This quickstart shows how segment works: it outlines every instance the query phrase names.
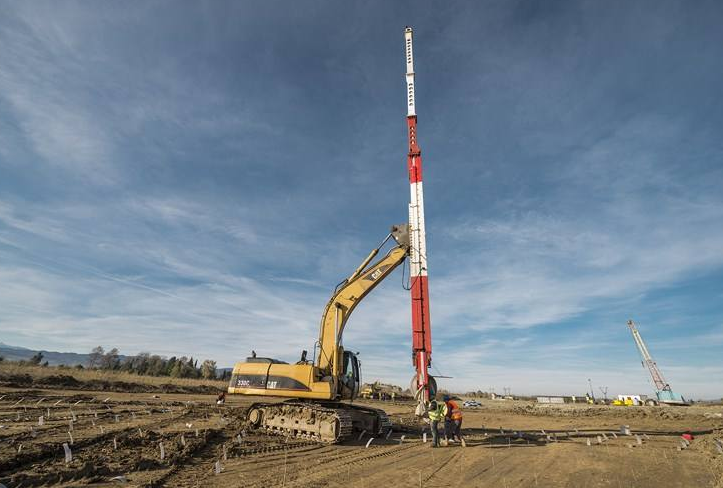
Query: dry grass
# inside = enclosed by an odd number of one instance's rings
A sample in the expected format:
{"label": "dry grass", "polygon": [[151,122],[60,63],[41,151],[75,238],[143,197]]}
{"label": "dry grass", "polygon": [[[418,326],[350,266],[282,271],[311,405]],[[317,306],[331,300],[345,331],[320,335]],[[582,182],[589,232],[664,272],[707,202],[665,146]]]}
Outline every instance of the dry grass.
{"label": "dry grass", "polygon": [[94,380],[111,381],[116,381],[157,386],[168,384],[183,386],[195,386],[210,385],[224,390],[228,385],[227,381],[199,379],[145,376],[125,372],[79,369],[64,367],[45,367],[6,362],[0,362],[0,375],[14,375],[27,374],[35,378],[43,378],[56,375],[69,375],[82,382]]}

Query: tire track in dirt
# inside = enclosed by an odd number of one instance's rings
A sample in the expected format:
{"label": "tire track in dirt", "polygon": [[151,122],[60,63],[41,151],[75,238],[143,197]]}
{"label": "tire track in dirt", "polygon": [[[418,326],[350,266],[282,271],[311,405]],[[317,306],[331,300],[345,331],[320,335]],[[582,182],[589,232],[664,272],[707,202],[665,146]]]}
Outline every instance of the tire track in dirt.
{"label": "tire track in dirt", "polygon": [[[299,471],[294,472],[288,477],[287,486],[291,487],[312,486],[339,481],[346,473],[347,481],[351,482],[352,467],[356,476],[360,470],[364,470],[379,464],[396,464],[402,458],[411,456],[416,457],[414,451],[419,449],[417,442],[403,445],[375,446],[370,454],[366,449],[353,448],[351,452],[334,457],[318,466],[307,467]],[[257,484],[258,487],[269,486],[262,484]]]}

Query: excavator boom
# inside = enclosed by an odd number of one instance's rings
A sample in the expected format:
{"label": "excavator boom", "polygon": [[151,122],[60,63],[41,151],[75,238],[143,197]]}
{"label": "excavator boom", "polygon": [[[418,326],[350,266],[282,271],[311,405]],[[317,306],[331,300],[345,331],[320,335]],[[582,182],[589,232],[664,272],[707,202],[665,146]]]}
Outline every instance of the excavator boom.
{"label": "excavator boom", "polygon": [[[337,377],[340,361],[334,361],[339,358],[338,350],[342,343],[342,335],[350,315],[362,299],[366,296],[397,267],[403,263],[409,252],[409,231],[407,225],[399,225],[392,227],[391,232],[378,247],[374,249],[352,275],[339,285],[326,306],[321,320],[319,342],[319,351],[316,364],[319,369],[329,371],[330,367],[332,376]],[[371,265],[368,264],[378,254],[380,249],[391,237],[398,243],[383,258]]]}

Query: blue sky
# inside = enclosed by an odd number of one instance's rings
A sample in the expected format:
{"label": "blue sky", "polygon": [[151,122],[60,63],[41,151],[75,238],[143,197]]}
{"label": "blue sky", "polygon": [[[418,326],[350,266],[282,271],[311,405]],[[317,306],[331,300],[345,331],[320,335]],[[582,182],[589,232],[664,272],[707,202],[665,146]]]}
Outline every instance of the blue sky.
{"label": "blue sky", "polygon": [[[29,347],[84,352],[99,344],[130,354],[142,351],[213,358],[228,366],[251,350],[292,360],[316,339],[321,311],[334,285],[350,273],[393,224],[407,220],[406,146],[403,27],[414,26],[420,142],[425,162],[425,191],[435,367],[448,378],[441,385],[458,390],[511,387],[515,393],[583,393],[589,378],[612,393],[652,392],[625,323],[633,317],[672,387],[687,397],[723,397],[723,196],[722,7],[716,2],[376,2],[62,2],[0,2],[0,342]],[[361,353],[365,378],[407,383],[412,374],[409,298],[398,270],[355,311],[344,342]]]}

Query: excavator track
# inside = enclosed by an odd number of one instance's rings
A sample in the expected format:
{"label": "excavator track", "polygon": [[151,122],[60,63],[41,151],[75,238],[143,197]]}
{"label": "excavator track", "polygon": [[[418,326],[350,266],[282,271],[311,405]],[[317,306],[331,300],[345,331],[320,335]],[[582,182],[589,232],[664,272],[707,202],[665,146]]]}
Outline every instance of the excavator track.
{"label": "excavator track", "polygon": [[391,429],[391,422],[385,412],[379,409],[335,402],[309,402],[294,400],[276,403],[255,403],[250,406],[247,415],[247,422],[251,427],[265,432],[269,434],[313,440],[317,442],[331,444],[344,442],[352,438],[355,431],[365,431],[371,435],[376,435]]}

